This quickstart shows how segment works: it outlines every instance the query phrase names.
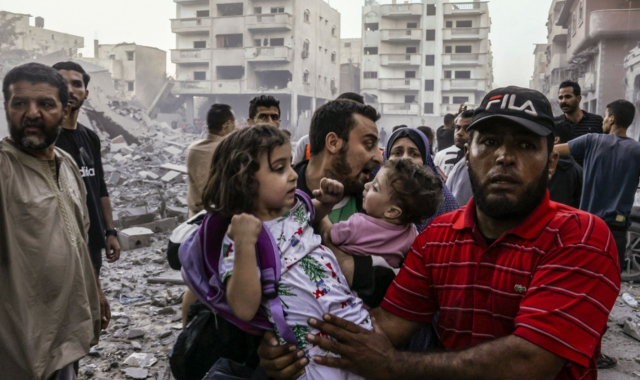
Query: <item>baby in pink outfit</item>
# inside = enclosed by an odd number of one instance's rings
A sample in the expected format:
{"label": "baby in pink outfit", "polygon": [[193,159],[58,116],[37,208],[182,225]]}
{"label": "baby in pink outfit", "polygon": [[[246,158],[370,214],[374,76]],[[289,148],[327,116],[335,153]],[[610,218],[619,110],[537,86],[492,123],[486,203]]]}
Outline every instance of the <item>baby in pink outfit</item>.
{"label": "baby in pink outfit", "polygon": [[381,256],[392,268],[399,268],[418,234],[415,224],[419,224],[436,213],[443,200],[443,189],[441,181],[430,169],[415,164],[408,159],[387,161],[372,182],[366,184],[363,196],[363,208],[366,214],[355,214],[346,221],[332,225],[329,233],[325,228],[322,235],[326,239],[330,237],[331,243],[346,253],[353,255],[372,256]]}

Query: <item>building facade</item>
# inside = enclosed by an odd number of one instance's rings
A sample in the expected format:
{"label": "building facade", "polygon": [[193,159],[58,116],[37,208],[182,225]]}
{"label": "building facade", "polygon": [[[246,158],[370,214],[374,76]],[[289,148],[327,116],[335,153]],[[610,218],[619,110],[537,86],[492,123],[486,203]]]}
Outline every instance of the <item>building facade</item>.
{"label": "building facade", "polygon": [[55,31],[44,28],[45,20],[41,17],[35,17],[35,25],[31,25],[30,20],[32,16],[27,14],[20,14],[3,11],[0,11],[0,22],[6,25],[12,24],[15,31],[15,37],[8,41],[10,46],[0,46],[0,47],[10,49],[21,49],[36,55],[42,55],[51,53],[62,50],[65,50],[68,56],[77,58],[79,49],[84,47],[84,38],[80,36]]}
{"label": "building facade", "polygon": [[535,60],[534,65],[534,72],[530,81],[529,88],[542,92],[544,88],[545,75],[546,71],[547,59],[546,53],[547,45],[545,44],[535,44],[534,53]]}
{"label": "building facade", "polygon": [[362,92],[377,99],[378,106],[383,118],[390,117],[399,125],[403,119],[415,125],[418,117],[420,124],[440,122],[443,115],[457,112],[461,103],[467,103],[470,109],[479,104],[483,96],[492,89],[493,77],[491,45],[488,37],[491,24],[487,2],[476,1],[461,3],[450,3],[446,0],[431,0],[386,4],[381,4],[375,0],[366,0],[363,10]]}
{"label": "building facade", "polygon": [[361,88],[360,82],[361,72],[362,48],[362,39],[360,38],[341,39],[340,60],[340,83],[339,92],[342,93],[348,92],[361,93]]}
{"label": "building facade", "polygon": [[167,80],[166,71],[167,56],[165,51],[156,48],[139,45],[132,43],[108,44],[99,44],[95,40],[94,51],[94,58],[84,58],[84,60],[108,69],[112,76],[116,90],[126,97],[138,100],[145,108],[150,106]]}
{"label": "building facade", "polygon": [[294,130],[298,125],[304,134],[313,111],[322,104],[338,95],[340,76],[340,14],[322,0],[174,0],[177,6],[175,19],[171,20],[172,30],[176,35],[176,49],[171,51],[171,61],[176,64],[176,84],[171,92],[185,98],[189,117],[193,112],[193,97],[207,97],[207,103],[220,102],[230,104],[240,119],[248,117],[249,102],[253,97],[263,94],[272,95],[281,101],[282,127]]}

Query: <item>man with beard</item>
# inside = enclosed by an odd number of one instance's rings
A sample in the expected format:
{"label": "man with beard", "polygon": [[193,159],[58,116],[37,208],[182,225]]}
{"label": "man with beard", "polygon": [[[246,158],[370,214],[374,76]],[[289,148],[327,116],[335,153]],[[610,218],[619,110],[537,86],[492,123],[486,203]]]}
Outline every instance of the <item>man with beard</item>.
{"label": "man with beard", "polygon": [[89,352],[90,345],[97,343],[100,331],[100,306],[95,274],[92,267],[87,244],[89,223],[85,187],[80,172],[70,156],[54,145],[64,122],[70,112],[67,82],[55,69],[36,63],[30,63],[12,69],[3,80],[4,103],[10,136],[0,141],[0,305],[0,374],[6,379],[66,380],[76,378],[77,361]]}
{"label": "man with beard", "polygon": [[[312,358],[318,363],[345,369],[369,379],[596,379],[596,362],[609,313],[615,302],[620,286],[619,264],[611,235],[603,221],[590,214],[548,200],[547,183],[558,161],[558,154],[553,152],[553,118],[548,100],[538,91],[515,87],[492,90],[475,111],[468,145],[465,151],[474,197],[465,207],[437,218],[419,235],[380,308],[372,310],[374,331],[369,331],[331,315],[325,315],[324,321],[309,319],[309,325],[320,330],[322,334],[306,337],[309,342],[341,355],[337,357]],[[443,352],[413,353],[399,351],[424,323],[431,323],[438,312],[435,324]],[[300,355],[296,362],[268,356],[265,347],[261,347],[262,365],[272,377],[285,378],[299,372],[308,360]]]}
{"label": "man with beard", "polygon": [[[94,270],[99,279],[102,263],[102,250],[106,251],[107,262],[112,263],[119,259],[121,251],[113,221],[111,204],[105,180],[101,159],[101,147],[100,140],[96,133],[77,122],[80,110],[89,93],[87,87],[91,78],[79,64],[70,61],[56,63],[53,67],[68,81],[69,91],[69,104],[71,108],[71,114],[64,120],[62,130],[56,142],[56,146],[71,155],[80,169],[87,192],[87,207],[89,211],[90,226],[89,231],[89,251]],[[100,303],[103,329],[107,328],[111,318],[110,305],[99,285]]]}

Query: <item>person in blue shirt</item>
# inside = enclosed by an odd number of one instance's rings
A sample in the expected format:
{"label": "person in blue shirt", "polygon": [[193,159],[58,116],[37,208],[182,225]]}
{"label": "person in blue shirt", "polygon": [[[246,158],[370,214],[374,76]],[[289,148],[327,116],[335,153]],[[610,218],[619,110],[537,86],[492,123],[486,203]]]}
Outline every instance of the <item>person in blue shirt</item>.
{"label": "person in blue shirt", "polygon": [[605,221],[613,234],[618,251],[621,267],[625,268],[625,255],[627,239],[627,230],[630,224],[629,217],[633,204],[640,177],[640,142],[627,137],[627,128],[632,124],[635,114],[635,106],[627,100],[616,100],[608,105],[603,122],[603,130],[605,134],[590,133],[570,141],[566,144],[556,145],[554,149],[561,155],[571,155],[577,159],[584,158],[583,170],[584,174],[580,209],[596,215]]}

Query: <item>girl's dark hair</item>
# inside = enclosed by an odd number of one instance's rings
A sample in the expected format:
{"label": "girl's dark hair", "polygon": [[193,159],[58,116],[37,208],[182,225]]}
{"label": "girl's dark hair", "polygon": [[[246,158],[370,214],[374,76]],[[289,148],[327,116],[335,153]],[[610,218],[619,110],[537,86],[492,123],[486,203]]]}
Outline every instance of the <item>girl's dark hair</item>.
{"label": "girl's dark hair", "polygon": [[255,174],[260,168],[260,155],[265,152],[269,163],[272,150],[289,142],[289,138],[279,129],[265,124],[259,124],[252,127],[237,130],[226,137],[215,150],[212,160],[208,178],[203,193],[202,201],[205,208],[208,212],[214,212],[222,216],[228,217],[253,210],[253,202],[258,190],[258,184],[255,179]]}
{"label": "girl's dark hair", "polygon": [[391,200],[403,211],[399,221],[403,224],[413,223],[420,224],[435,214],[438,210],[444,199],[443,187],[442,182],[430,168],[421,165],[417,165],[408,159],[402,159],[398,160],[389,160],[384,164],[384,168],[391,170],[387,178],[388,184],[392,190],[391,195]]}

